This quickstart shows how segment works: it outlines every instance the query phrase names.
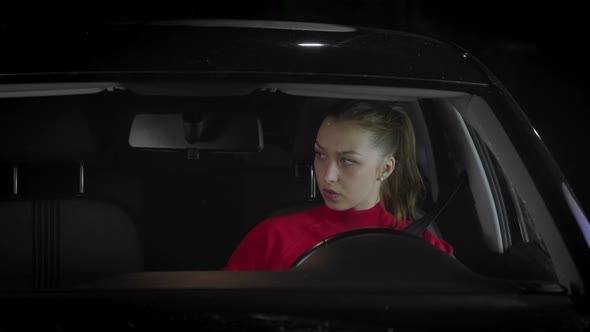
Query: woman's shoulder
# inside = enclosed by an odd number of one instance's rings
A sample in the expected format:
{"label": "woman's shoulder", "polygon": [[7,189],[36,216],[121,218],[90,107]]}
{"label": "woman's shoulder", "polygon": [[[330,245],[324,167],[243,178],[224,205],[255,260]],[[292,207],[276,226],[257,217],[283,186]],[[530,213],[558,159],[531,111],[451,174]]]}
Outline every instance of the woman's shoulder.
{"label": "woman's shoulder", "polygon": [[294,234],[299,234],[302,230],[307,229],[319,219],[318,216],[321,210],[321,206],[305,210],[277,215],[272,216],[262,221],[252,228],[247,235],[246,238],[251,239],[256,239],[256,241],[274,241],[274,239],[282,238],[291,236]]}
{"label": "woman's shoulder", "polygon": [[266,227],[278,225],[298,223],[302,223],[306,221],[311,221],[316,219],[320,216],[321,212],[325,207],[323,204],[318,206],[294,207],[281,210],[264,220],[261,224],[267,225]]}

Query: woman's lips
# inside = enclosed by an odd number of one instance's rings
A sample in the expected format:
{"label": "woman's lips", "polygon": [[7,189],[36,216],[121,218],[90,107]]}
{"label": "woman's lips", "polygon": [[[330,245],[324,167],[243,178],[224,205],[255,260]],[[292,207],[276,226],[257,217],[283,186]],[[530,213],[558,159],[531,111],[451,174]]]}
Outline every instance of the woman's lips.
{"label": "woman's lips", "polygon": [[335,200],[341,195],[336,192],[331,190],[325,189],[322,190],[324,198],[330,200],[334,201]]}

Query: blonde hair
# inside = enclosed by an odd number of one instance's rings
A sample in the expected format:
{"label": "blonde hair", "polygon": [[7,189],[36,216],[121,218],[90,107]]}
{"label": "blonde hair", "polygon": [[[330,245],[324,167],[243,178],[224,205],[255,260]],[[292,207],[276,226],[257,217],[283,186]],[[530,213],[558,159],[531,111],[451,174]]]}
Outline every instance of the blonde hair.
{"label": "blonde hair", "polygon": [[385,208],[399,220],[414,220],[416,216],[416,200],[422,188],[423,184],[416,160],[416,147],[414,130],[411,121],[403,110],[402,105],[383,102],[359,101],[348,101],[337,104],[328,115],[338,121],[352,121],[371,133],[372,142],[377,149],[381,150],[383,158],[392,155],[395,159],[395,167],[392,174],[381,184],[380,193]]}

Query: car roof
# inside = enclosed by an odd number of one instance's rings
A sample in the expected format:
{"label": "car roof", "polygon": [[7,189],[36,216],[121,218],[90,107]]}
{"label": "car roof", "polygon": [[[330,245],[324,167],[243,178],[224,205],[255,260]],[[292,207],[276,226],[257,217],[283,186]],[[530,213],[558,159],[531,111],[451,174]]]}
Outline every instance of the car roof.
{"label": "car roof", "polygon": [[163,21],[90,24],[79,28],[65,27],[46,27],[42,29],[26,29],[5,25],[0,28],[3,51],[0,55],[0,78],[37,74],[132,73],[154,73],[277,74],[319,75],[337,77],[392,78],[422,81],[447,82],[487,85],[491,80],[469,54],[457,46],[424,36],[394,31],[326,24],[266,21],[222,20],[194,20],[190,21]]}

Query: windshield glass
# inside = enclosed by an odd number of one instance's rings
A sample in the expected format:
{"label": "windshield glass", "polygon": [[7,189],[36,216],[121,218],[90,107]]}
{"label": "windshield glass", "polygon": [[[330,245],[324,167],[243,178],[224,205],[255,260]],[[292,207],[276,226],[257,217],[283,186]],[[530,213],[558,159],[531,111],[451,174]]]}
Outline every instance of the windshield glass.
{"label": "windshield glass", "polygon": [[[27,95],[6,93],[0,101],[2,187],[0,256],[5,263],[0,281],[0,289],[36,289],[98,287],[103,282],[136,273],[176,271],[260,271],[291,270],[336,271],[358,260],[378,280],[381,270],[390,271],[401,256],[409,266],[431,266],[473,277],[552,282],[557,279],[522,186],[505,169],[519,160],[507,158],[515,148],[494,141],[487,131],[503,131],[499,123],[483,129],[481,114],[493,114],[484,99],[461,92],[411,89],[282,84],[268,85],[202,85],[193,91],[183,86],[122,85],[110,89],[100,84],[85,89],[61,88],[48,95],[37,87]],[[391,152],[375,143],[374,125],[362,123],[375,108],[399,117],[386,123],[378,121],[394,143]],[[351,236],[353,240],[336,239],[344,232],[378,228],[392,230],[375,240],[364,233]],[[447,273],[423,276],[428,283],[448,279],[460,284],[465,280]],[[410,238],[403,229],[422,220],[424,228]],[[420,271],[396,274],[399,280],[410,282]],[[397,135],[404,120],[411,126],[410,136]],[[330,252],[316,246],[329,239],[335,243]],[[406,188],[413,186],[414,191],[387,191],[386,186]],[[364,276],[354,281],[360,287],[376,284],[361,284]],[[366,252],[376,242],[383,247]],[[414,144],[399,143],[410,138]]]}

